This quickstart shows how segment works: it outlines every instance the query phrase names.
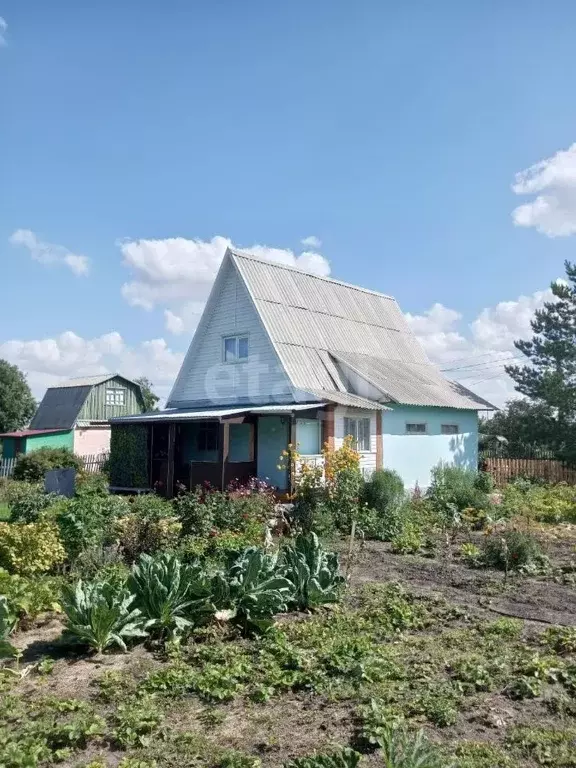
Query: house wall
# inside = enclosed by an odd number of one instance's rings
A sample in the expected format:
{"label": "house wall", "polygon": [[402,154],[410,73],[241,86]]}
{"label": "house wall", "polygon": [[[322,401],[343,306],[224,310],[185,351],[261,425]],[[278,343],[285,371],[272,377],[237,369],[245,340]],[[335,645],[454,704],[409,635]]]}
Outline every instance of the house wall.
{"label": "house wall", "polygon": [[1,455],[3,459],[10,459],[15,457],[16,453],[16,442],[14,438],[4,438],[0,441],[1,445]]}
{"label": "house wall", "polygon": [[[413,488],[416,484],[423,489],[429,486],[431,470],[440,462],[472,469],[476,469],[478,460],[478,416],[476,411],[444,408],[393,405],[392,410],[383,412],[383,466],[398,472],[402,478],[407,488]],[[426,422],[428,430],[427,434],[421,435],[406,434],[406,422],[413,423]],[[441,435],[441,424],[458,424],[460,433],[456,435]]]}
{"label": "house wall", "polygon": [[80,456],[95,455],[109,452],[110,448],[111,430],[110,426],[92,426],[88,427],[77,427],[74,431],[74,452]]}
{"label": "house wall", "polygon": [[[118,376],[101,384],[93,386],[77,417],[79,421],[107,420],[114,417],[137,414],[145,411],[139,388],[134,384]],[[106,405],[106,389],[123,388],[125,392],[125,406]]]}
{"label": "house wall", "polygon": [[72,451],[74,447],[73,430],[51,434],[43,434],[26,437],[25,453],[30,453],[41,448],[68,448]]}
{"label": "house wall", "polygon": [[[293,402],[294,396],[290,382],[281,365],[244,284],[232,263],[228,261],[219,274],[205,311],[190,347],[169,399],[168,407],[200,407],[212,405],[274,403]],[[249,338],[249,359],[245,362],[223,363],[223,338],[228,335],[247,334]]]}
{"label": "house wall", "polygon": [[344,417],[357,418],[370,418],[370,452],[360,452],[360,468],[363,473],[369,475],[376,469],[377,439],[376,416],[376,412],[357,408],[347,408],[339,405],[335,410],[335,426],[334,445],[335,449],[341,448],[345,436],[344,429]]}

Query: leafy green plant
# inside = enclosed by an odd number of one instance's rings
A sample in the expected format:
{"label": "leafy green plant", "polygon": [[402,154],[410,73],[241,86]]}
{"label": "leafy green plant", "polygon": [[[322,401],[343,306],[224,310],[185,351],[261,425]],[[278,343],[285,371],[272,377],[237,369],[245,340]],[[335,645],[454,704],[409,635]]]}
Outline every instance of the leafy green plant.
{"label": "leafy green plant", "polygon": [[286,578],[277,574],[277,556],[265,554],[262,550],[255,548],[247,548],[232,565],[224,580],[219,581],[221,595],[214,601],[218,603],[227,603],[232,606],[231,618],[240,625],[244,632],[251,630],[264,631],[270,628],[273,623],[272,617],[277,613],[286,610],[294,591],[294,585]]}
{"label": "leafy green plant", "polygon": [[33,619],[43,612],[50,611],[59,612],[61,608],[59,603],[62,584],[62,577],[39,575],[28,577],[11,574],[0,568],[0,593],[6,597],[13,610],[20,619]]}
{"label": "leafy green plant", "polygon": [[558,626],[549,628],[541,635],[541,642],[553,650],[560,654],[572,654],[576,653],[576,627]]}
{"label": "leafy green plant", "polygon": [[356,768],[362,759],[362,755],[354,750],[349,748],[342,748],[331,752],[321,753],[302,758],[298,758],[284,764],[286,768]]}
{"label": "leafy green plant", "polygon": [[176,556],[168,553],[163,553],[154,557],[143,553],[132,569],[128,585],[135,597],[137,606],[148,621],[148,626],[157,632],[164,639],[178,637],[194,625],[214,612],[214,608],[210,600],[211,594],[211,584],[198,567],[183,564]]}
{"label": "leafy green plant", "polygon": [[119,592],[111,584],[100,582],[84,583],[80,580],[76,584],[65,587],[62,596],[62,607],[66,617],[66,634],[81,643],[90,646],[99,654],[112,645],[118,645],[125,653],[127,650],[126,641],[135,638],[147,637],[147,624],[139,609],[132,607],[136,597],[124,590]]}
{"label": "leafy green plant", "polygon": [[424,543],[424,537],[421,529],[416,523],[408,521],[404,523],[399,533],[392,538],[391,545],[392,552],[399,554],[410,554],[417,553],[422,547]]}
{"label": "leafy green plant", "polygon": [[15,628],[17,623],[17,617],[11,609],[5,596],[0,594],[0,657],[13,656],[17,654],[17,649],[9,642],[9,637]]}
{"label": "leafy green plant", "polygon": [[151,737],[163,721],[163,714],[154,699],[148,695],[143,695],[119,703],[114,713],[114,725],[113,736],[114,740],[121,748],[138,747],[149,747]]}
{"label": "leafy green plant", "polygon": [[381,757],[384,768],[450,768],[450,764],[446,760],[445,756],[427,739],[422,731],[415,733],[408,730],[404,725],[391,725],[382,730],[380,737]]}
{"label": "leafy green plant", "polygon": [[452,517],[454,508],[459,515],[466,509],[484,510],[489,508],[491,503],[489,494],[492,488],[490,477],[485,473],[478,473],[472,470],[456,466],[441,463],[432,469],[432,480],[426,495],[441,516]]}
{"label": "leafy green plant", "polygon": [[326,552],[321,545],[316,534],[312,532],[306,534],[301,534],[296,537],[294,543],[284,548],[282,555],[281,572],[295,587],[292,599],[296,604],[299,610],[306,610],[319,605],[337,601],[340,589],[345,580],[339,572],[338,556],[334,553]]}
{"label": "leafy green plant", "polygon": [[482,551],[477,545],[469,542],[460,545],[459,553],[462,560],[470,567],[479,567],[482,563]]}
{"label": "leafy green plant", "polygon": [[372,474],[369,480],[364,483],[361,489],[361,503],[369,509],[374,510],[376,519],[371,520],[371,524],[365,527],[365,536],[386,540],[390,540],[400,532],[405,516],[405,508],[406,493],[402,479],[395,471],[387,469],[379,469]]}
{"label": "leafy green plant", "polygon": [[79,471],[83,469],[84,463],[80,456],[76,456],[69,448],[55,448],[45,447],[27,454],[21,455],[18,459],[15,466],[13,476],[15,480],[20,480],[34,483],[44,480],[44,475],[48,470],[66,468],[73,468]]}

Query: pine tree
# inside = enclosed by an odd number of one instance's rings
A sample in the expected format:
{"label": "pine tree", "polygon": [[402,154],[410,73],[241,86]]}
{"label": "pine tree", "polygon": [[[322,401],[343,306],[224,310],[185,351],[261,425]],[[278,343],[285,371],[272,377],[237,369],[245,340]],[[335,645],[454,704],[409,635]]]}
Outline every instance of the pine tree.
{"label": "pine tree", "polygon": [[530,341],[519,340],[515,342],[515,347],[528,358],[529,364],[521,366],[517,365],[506,366],[506,371],[514,381],[518,391],[535,403],[548,406],[553,413],[555,423],[554,448],[567,458],[576,457],[576,265],[565,261],[567,281],[551,283],[551,289],[555,299],[545,303],[542,309],[537,310],[531,324],[534,335]]}

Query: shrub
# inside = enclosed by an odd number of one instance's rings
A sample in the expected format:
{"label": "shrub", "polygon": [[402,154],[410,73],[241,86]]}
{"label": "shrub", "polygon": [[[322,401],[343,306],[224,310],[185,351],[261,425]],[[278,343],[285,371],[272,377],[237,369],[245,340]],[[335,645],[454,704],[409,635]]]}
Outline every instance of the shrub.
{"label": "shrub", "polygon": [[13,573],[25,575],[44,573],[65,561],[66,553],[59,536],[58,529],[51,521],[41,521],[36,523],[25,524],[17,523],[0,523],[0,565]]}
{"label": "shrub", "polygon": [[114,528],[118,543],[126,559],[131,563],[143,552],[153,553],[159,550],[172,548],[176,545],[183,525],[173,514],[173,506],[155,494],[136,496],[132,503],[129,514],[116,520],[114,524]]}
{"label": "shrub", "polygon": [[364,483],[362,490],[362,501],[370,507],[374,509],[384,517],[401,505],[405,497],[405,491],[403,482],[399,474],[393,470],[385,469],[378,469],[372,475],[369,480]]}
{"label": "shrub", "polygon": [[60,501],[54,507],[53,516],[58,525],[62,541],[70,560],[74,561],[84,549],[112,543],[114,535],[114,521],[118,518],[126,515],[130,508],[129,503],[124,497],[109,495],[105,496],[89,495]]}
{"label": "shrub", "polygon": [[427,494],[436,511],[444,520],[450,524],[455,515],[460,515],[466,509],[487,510],[490,506],[490,496],[487,488],[491,488],[491,480],[485,474],[455,466],[440,464],[432,470],[432,481]]}
{"label": "shrub", "polygon": [[43,481],[45,473],[50,470],[65,468],[73,468],[79,471],[84,468],[83,460],[77,456],[68,448],[52,448],[46,447],[20,456],[17,461],[13,475],[15,480],[22,480],[30,482],[38,482]]}
{"label": "shrub", "polygon": [[177,496],[173,502],[176,513],[182,524],[182,533],[185,535],[206,536],[214,527],[214,505],[205,500],[211,495],[209,490],[205,488],[197,487],[194,491],[183,493]]}
{"label": "shrub", "polygon": [[5,497],[11,509],[11,520],[14,522],[20,522],[29,523],[36,522],[45,510],[53,504],[59,498],[54,494],[46,494],[41,485],[20,481],[14,481],[6,488]]}
{"label": "shrub", "polygon": [[84,583],[80,580],[74,585],[68,586],[63,590],[62,605],[66,618],[66,634],[81,643],[88,645],[99,653],[113,645],[118,645],[125,653],[127,649],[126,643],[128,639],[147,636],[146,624],[139,610],[133,607],[135,596],[125,591],[120,592],[113,586],[104,582]]}
{"label": "shrub", "polygon": [[509,530],[499,533],[495,533],[486,538],[483,547],[483,560],[486,566],[504,570],[515,570],[523,566],[530,565],[543,556],[539,543],[536,538],[526,532],[514,530]]}
{"label": "shrub", "polygon": [[94,495],[101,496],[105,496],[109,495],[109,478],[105,473],[101,472],[89,473],[83,472],[77,476],[76,487],[76,496],[89,496]]}
{"label": "shrub", "polygon": [[421,549],[424,544],[424,539],[421,528],[415,522],[407,521],[397,535],[392,538],[391,545],[392,552],[400,554],[405,554],[416,553]]}

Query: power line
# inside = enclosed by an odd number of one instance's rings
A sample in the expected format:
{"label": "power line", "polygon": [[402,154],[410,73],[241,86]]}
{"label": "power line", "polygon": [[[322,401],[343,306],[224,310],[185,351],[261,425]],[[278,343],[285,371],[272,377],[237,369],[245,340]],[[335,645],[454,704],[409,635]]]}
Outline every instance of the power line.
{"label": "power line", "polygon": [[479,363],[466,365],[453,368],[449,368],[441,369],[442,372],[448,372],[460,370],[466,370],[486,366],[490,366],[496,364],[506,364],[512,361],[518,360],[522,360],[524,358],[516,355],[511,357],[501,358],[497,358]]}

